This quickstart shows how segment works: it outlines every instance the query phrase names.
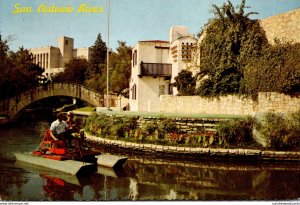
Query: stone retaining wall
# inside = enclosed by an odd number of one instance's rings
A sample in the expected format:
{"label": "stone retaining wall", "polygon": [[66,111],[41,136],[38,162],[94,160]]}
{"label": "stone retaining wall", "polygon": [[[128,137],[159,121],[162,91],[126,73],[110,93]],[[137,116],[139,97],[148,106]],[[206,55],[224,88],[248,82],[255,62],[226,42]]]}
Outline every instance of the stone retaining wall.
{"label": "stone retaining wall", "polygon": [[[170,118],[176,125],[178,129],[185,133],[191,133],[203,130],[209,131],[213,131],[215,130],[214,128],[218,122],[226,120],[227,119],[213,118],[201,118],[199,119],[195,118]],[[142,127],[146,124],[153,124],[157,123],[158,124],[162,122],[160,121],[165,119],[166,118],[154,117],[139,117],[138,122],[139,126]]]}
{"label": "stone retaining wall", "polygon": [[200,160],[209,159],[209,160],[216,159],[232,159],[242,161],[253,160],[257,161],[261,160],[274,161],[287,161],[300,162],[300,152],[269,151],[248,149],[240,149],[206,148],[191,147],[171,146],[167,146],[151,144],[144,144],[114,140],[107,139],[95,137],[96,136],[87,135],[87,141],[102,146],[109,147],[109,150],[116,149],[127,150],[131,153],[149,154],[153,156],[168,156],[173,158],[188,157],[192,159]]}
{"label": "stone retaining wall", "polygon": [[300,94],[294,95],[296,96],[291,96],[275,92],[259,92],[257,101],[250,99],[241,97],[236,95],[232,95],[210,98],[206,97],[194,96],[161,96],[162,112],[171,112],[186,113],[195,114],[199,113],[206,114],[226,114],[249,115],[255,115],[256,113],[269,112],[279,112],[286,113],[295,112],[300,109]]}

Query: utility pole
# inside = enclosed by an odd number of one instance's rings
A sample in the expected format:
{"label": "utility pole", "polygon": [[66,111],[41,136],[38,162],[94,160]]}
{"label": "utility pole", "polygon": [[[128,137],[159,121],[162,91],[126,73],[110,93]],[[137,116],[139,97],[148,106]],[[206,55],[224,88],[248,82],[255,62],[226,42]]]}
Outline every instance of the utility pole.
{"label": "utility pole", "polygon": [[109,108],[109,37],[110,33],[109,30],[110,10],[110,0],[108,0],[107,11],[107,77],[106,75],[107,81],[106,79],[107,83],[107,94],[106,99],[107,109],[109,110],[110,106]]}

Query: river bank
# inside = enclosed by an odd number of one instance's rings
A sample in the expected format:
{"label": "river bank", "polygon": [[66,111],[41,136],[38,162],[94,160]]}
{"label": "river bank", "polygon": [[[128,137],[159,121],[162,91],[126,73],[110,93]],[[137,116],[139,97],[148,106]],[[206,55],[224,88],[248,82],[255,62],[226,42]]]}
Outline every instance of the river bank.
{"label": "river bank", "polygon": [[96,137],[90,134],[86,134],[86,141],[92,144],[96,148],[101,147],[102,150],[107,151],[115,151],[120,154],[144,155],[151,156],[155,157],[156,156],[164,158],[185,159],[200,161],[203,160],[218,160],[241,161],[259,161],[274,162],[279,161],[300,163],[300,152],[284,151],[259,150],[257,149],[241,149],[239,148],[235,149],[213,148],[188,147],[180,146],[168,146],[160,145],[129,142],[108,139]]}

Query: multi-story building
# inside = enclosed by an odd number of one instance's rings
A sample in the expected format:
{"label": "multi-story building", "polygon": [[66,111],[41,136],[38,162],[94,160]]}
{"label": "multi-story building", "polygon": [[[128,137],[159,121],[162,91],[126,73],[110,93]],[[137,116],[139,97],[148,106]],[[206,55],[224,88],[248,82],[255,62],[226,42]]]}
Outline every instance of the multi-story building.
{"label": "multi-story building", "polygon": [[67,63],[74,58],[80,58],[78,57],[86,58],[88,61],[90,58],[90,48],[79,48],[75,49],[74,46],[74,39],[69,37],[59,37],[58,40],[58,47],[50,46],[43,47],[37,48],[33,48],[29,49],[29,52],[33,55],[34,61],[35,63],[39,65],[43,68],[45,69],[45,73],[55,73],[63,71],[64,68],[66,63]]}
{"label": "multi-story building", "polygon": [[175,78],[182,69],[187,69],[191,61],[192,48],[197,41],[192,35],[188,33],[188,29],[185,27],[177,26],[170,29],[170,34],[169,41],[154,40],[144,41],[139,41],[132,51],[132,61],[130,85],[130,89],[129,106],[131,111],[149,111],[156,112],[160,111],[160,95],[177,94],[177,91],[172,89],[172,84]]}

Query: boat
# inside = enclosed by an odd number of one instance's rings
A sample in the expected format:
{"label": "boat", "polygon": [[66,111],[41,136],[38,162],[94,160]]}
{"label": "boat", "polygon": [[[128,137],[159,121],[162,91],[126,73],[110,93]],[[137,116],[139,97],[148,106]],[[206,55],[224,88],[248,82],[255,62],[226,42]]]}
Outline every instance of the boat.
{"label": "boat", "polygon": [[[97,172],[97,165],[100,165],[108,167],[115,167],[124,164],[127,159],[126,157],[121,157],[113,155],[102,154],[98,151],[93,150],[85,146],[83,147],[79,145],[79,140],[76,147],[67,147],[65,142],[61,140],[54,141],[50,134],[50,130],[47,129],[41,142],[38,148],[34,150],[29,153],[14,153],[17,160],[53,169],[74,175],[78,175],[88,173]],[[107,163],[108,160],[111,163]]]}

